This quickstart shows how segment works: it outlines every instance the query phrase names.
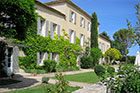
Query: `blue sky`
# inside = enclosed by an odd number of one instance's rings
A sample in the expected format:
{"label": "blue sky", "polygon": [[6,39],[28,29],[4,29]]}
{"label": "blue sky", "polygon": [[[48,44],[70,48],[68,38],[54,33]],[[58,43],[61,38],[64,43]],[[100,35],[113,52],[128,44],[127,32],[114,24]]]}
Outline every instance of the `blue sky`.
{"label": "blue sky", "polygon": [[[98,17],[98,21],[100,22],[99,33],[104,32],[102,31],[106,31],[108,35],[109,35],[111,39],[113,39],[112,37],[114,33],[120,29],[125,28],[127,28],[127,24],[126,19],[130,19],[128,20],[131,21],[132,25],[134,26],[137,20],[136,16],[135,12],[136,14],[135,5],[139,3],[140,3],[140,0],[72,0],[74,3],[84,10],[90,15],[92,15],[93,12],[97,12],[96,13]],[[136,55],[136,52],[139,51],[140,51],[140,49],[137,44],[136,46],[132,47],[129,51],[129,55]],[[51,0],[40,0],[38,1],[44,2],[53,1]]]}

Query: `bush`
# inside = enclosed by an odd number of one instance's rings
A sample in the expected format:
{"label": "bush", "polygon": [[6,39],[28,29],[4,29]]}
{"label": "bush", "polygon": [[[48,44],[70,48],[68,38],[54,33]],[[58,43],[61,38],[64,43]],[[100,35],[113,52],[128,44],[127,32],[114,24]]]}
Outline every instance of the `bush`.
{"label": "bush", "polygon": [[50,78],[48,77],[42,77],[42,83],[48,83],[48,82]]}
{"label": "bush", "polygon": [[76,71],[81,69],[78,67],[74,67],[68,66],[70,67],[65,67],[57,66],[56,68],[56,72],[61,72],[72,71]]}
{"label": "bush", "polygon": [[89,68],[93,66],[92,64],[93,58],[91,56],[85,55],[83,57],[82,56],[80,61],[81,63],[81,68]]}
{"label": "bush", "polygon": [[91,48],[90,55],[92,58],[92,65],[95,66],[98,64],[99,64],[99,60],[103,55],[100,49],[98,48]]}
{"label": "bush", "polygon": [[47,72],[45,70],[35,69],[26,69],[25,72],[30,73],[34,73],[41,74],[45,74]]}
{"label": "bush", "polygon": [[112,67],[110,65],[107,69],[107,71],[109,74],[113,74],[115,71],[116,70]]}
{"label": "bush", "polygon": [[54,60],[44,60],[44,64],[43,67],[46,71],[47,72],[52,72],[56,71],[56,61]]}
{"label": "bush", "polygon": [[118,76],[114,77],[110,77],[106,82],[107,86],[111,91],[111,93],[140,93],[140,83],[139,85],[140,81],[140,77],[139,79],[140,76],[139,67],[134,66],[122,65],[124,66],[120,66],[118,72]]}
{"label": "bush", "polygon": [[106,71],[104,67],[100,65],[98,65],[94,67],[94,71],[98,77],[103,77]]}
{"label": "bush", "polygon": [[107,58],[108,60],[109,65],[111,61],[112,62],[116,60],[118,60],[122,58],[122,55],[120,51],[114,48],[109,48],[105,53],[106,60]]}
{"label": "bush", "polygon": [[128,62],[126,63],[130,64],[134,64],[135,62],[135,60],[136,56],[127,56],[128,60]]}
{"label": "bush", "polygon": [[63,73],[57,73],[55,76],[57,80],[58,80],[53,88],[48,87],[50,86],[45,87],[44,85],[43,89],[45,93],[69,93],[68,88],[69,87],[68,84],[69,83],[64,77],[62,74]]}

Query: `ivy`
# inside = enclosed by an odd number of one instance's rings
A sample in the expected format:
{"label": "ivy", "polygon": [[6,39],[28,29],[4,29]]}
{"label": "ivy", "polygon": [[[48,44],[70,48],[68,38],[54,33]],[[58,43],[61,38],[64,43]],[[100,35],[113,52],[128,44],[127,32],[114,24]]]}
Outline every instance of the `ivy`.
{"label": "ivy", "polygon": [[[65,36],[60,36],[60,38],[59,40],[57,35],[55,35],[55,39],[52,39],[50,36],[50,34],[48,37],[44,37],[39,35],[35,35],[34,36],[35,32],[32,37],[30,33],[29,34],[27,39],[21,42],[24,43],[26,45],[32,47],[30,48],[23,48],[24,52],[26,56],[27,57],[24,57],[29,59],[27,63],[31,65],[28,65],[28,69],[31,68],[36,68],[37,58],[37,51],[44,52],[48,52],[48,54],[53,53],[59,53],[59,66],[67,67],[69,66],[76,67],[76,61],[79,51],[83,50],[82,49],[82,47],[80,47],[79,42],[80,44],[80,40],[77,36],[76,39],[76,44],[70,43],[68,37],[66,40]],[[22,65],[24,65],[23,59],[21,62]],[[27,68],[26,66],[25,68]],[[26,60],[27,62],[27,59]]]}

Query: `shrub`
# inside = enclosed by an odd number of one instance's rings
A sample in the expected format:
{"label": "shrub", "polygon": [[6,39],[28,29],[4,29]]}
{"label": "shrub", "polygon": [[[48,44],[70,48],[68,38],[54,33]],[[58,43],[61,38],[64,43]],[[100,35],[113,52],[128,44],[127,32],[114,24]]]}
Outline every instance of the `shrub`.
{"label": "shrub", "polygon": [[30,73],[34,73],[41,74],[45,74],[47,72],[45,70],[37,69],[26,69],[25,72]]}
{"label": "shrub", "polygon": [[68,83],[70,83],[66,80],[62,74],[63,73],[57,73],[55,76],[58,81],[57,82],[53,88],[48,87],[50,86],[45,87],[44,85],[43,89],[45,92],[46,93],[69,93],[68,88]]}
{"label": "shrub", "polygon": [[128,62],[126,63],[130,64],[134,64],[135,62],[135,60],[136,56],[127,56],[128,60]]}
{"label": "shrub", "polygon": [[100,49],[98,48],[91,48],[90,55],[92,58],[92,65],[94,66],[98,64],[99,64],[99,60],[103,55]]}
{"label": "shrub", "polygon": [[44,60],[44,64],[43,67],[46,71],[47,72],[52,72],[56,70],[55,67],[56,69],[56,61],[54,60]]}
{"label": "shrub", "polygon": [[109,74],[113,74],[115,71],[116,70],[112,67],[110,65],[107,69],[107,71]]}
{"label": "shrub", "polygon": [[109,65],[111,61],[112,62],[116,60],[118,60],[122,58],[122,55],[119,50],[118,50],[114,48],[109,48],[105,53],[106,60],[107,58],[108,60]]}
{"label": "shrub", "polygon": [[89,68],[93,66],[92,63],[93,60],[91,56],[85,55],[82,57],[81,58],[80,62],[81,60],[81,68]]}
{"label": "shrub", "polygon": [[98,65],[94,67],[94,71],[98,77],[103,77],[106,71],[104,67],[100,65]]}
{"label": "shrub", "polygon": [[123,65],[125,66],[120,66],[118,72],[118,76],[114,77],[110,77],[106,82],[107,86],[111,91],[111,93],[139,93],[140,91],[140,83],[139,85],[140,81],[140,77],[139,79],[140,75],[139,68],[134,66]]}
{"label": "shrub", "polygon": [[50,78],[48,77],[42,77],[42,83],[48,83],[48,82]]}

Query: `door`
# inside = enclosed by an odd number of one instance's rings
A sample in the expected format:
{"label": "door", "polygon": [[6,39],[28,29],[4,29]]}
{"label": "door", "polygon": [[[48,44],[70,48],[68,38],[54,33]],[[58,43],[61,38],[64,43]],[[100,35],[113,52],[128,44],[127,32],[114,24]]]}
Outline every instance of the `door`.
{"label": "door", "polygon": [[7,75],[10,76],[12,74],[13,70],[12,66],[13,68],[12,64],[13,66],[13,48],[8,48],[6,52],[6,63],[7,71]]}

